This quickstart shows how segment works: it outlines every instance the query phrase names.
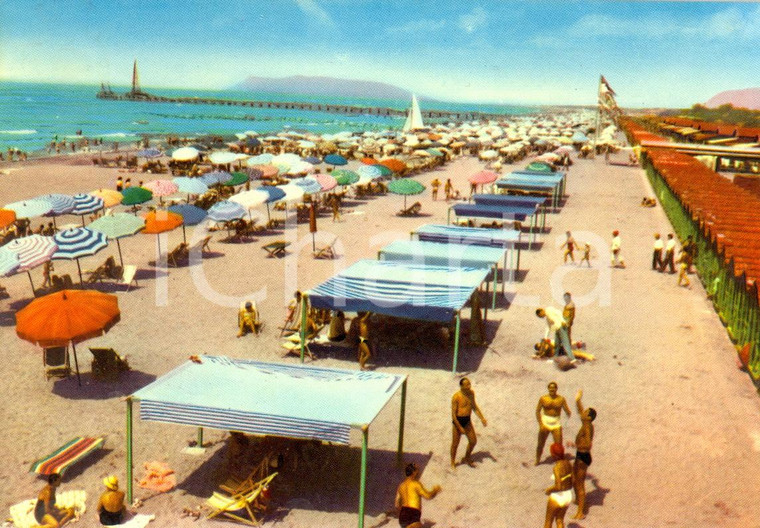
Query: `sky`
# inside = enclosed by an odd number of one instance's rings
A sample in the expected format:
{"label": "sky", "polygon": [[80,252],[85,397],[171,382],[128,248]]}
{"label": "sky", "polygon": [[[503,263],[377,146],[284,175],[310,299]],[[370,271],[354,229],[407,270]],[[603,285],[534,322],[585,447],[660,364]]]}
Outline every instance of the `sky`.
{"label": "sky", "polygon": [[117,87],[130,84],[132,61],[138,59],[142,87],[148,91],[151,87],[226,89],[249,76],[278,77],[312,75],[386,82],[438,100],[512,104],[595,104],[600,73],[616,91],[619,106],[684,108],[704,102],[719,91],[760,86],[757,73],[760,44],[760,4],[721,2],[524,1],[370,0],[152,0],[58,0],[54,1],[0,0],[0,80],[97,84],[104,80]]}

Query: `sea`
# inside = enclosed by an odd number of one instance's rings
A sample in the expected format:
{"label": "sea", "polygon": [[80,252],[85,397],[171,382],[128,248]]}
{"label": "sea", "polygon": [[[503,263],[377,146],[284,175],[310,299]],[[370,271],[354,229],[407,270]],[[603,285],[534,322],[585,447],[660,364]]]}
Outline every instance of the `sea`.
{"label": "sea", "polygon": [[[86,137],[103,139],[104,145],[135,142],[147,137],[158,138],[171,134],[186,137],[201,137],[209,135],[231,136],[251,131],[264,135],[287,131],[329,134],[345,131],[357,132],[368,131],[401,130],[404,118],[363,115],[348,115],[287,109],[262,109],[249,107],[105,100],[95,98],[101,86],[33,83],[0,81],[0,153],[12,147],[33,154],[41,154],[50,142]],[[189,97],[353,105],[387,107],[405,110],[411,103],[407,100],[333,97],[248,92],[144,88],[149,93],[169,97]],[[537,107],[423,101],[419,104],[423,110],[475,111],[515,116],[537,113]],[[130,88],[113,86],[113,92],[126,93]]]}

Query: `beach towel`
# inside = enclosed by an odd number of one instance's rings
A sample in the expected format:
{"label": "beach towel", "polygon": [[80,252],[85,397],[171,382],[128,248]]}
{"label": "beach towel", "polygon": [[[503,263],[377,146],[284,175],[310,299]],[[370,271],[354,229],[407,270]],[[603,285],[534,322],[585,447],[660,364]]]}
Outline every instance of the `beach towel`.
{"label": "beach towel", "polygon": [[[34,510],[37,499],[30,499],[21,502],[10,507],[10,515],[14,526],[18,528],[30,528],[39,526],[34,516]],[[76,522],[86,510],[86,491],[82,490],[71,490],[62,492],[56,494],[56,505],[63,508],[74,508],[76,513],[75,518],[68,522]]]}
{"label": "beach towel", "polygon": [[56,450],[42,458],[34,462],[31,466],[30,471],[43,475],[57,474],[62,475],[72,465],[88,456],[101,447],[105,441],[104,437],[91,438],[89,437],[76,437]]}
{"label": "beach towel", "polygon": [[116,525],[112,525],[112,528],[144,528],[149,523],[155,519],[155,515],[151,514],[137,514],[124,523]]}
{"label": "beach towel", "polygon": [[137,483],[140,487],[154,491],[161,492],[166,492],[172,489],[176,486],[176,477],[173,470],[165,463],[156,461],[143,463],[147,474]]}

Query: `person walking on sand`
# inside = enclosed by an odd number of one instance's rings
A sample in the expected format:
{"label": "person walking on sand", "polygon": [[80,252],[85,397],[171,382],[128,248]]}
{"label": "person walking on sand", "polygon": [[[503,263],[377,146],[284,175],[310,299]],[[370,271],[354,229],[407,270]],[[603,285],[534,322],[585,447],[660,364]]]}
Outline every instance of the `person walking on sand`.
{"label": "person walking on sand", "polygon": [[574,256],[574,251],[577,245],[570,231],[566,231],[566,239],[561,248],[565,248],[563,259],[563,263],[567,264],[567,259],[569,255],[572,262],[575,263]]}
{"label": "person walking on sand", "polygon": [[57,528],[63,525],[75,516],[75,512],[73,508],[61,508],[56,505],[56,490],[61,482],[61,476],[55,473],[48,476],[48,484],[40,491],[34,510],[34,516],[41,528]]}
{"label": "person walking on sand", "polygon": [[660,237],[660,233],[655,233],[654,236],[653,252],[652,267],[653,270],[659,270],[663,265],[663,252],[664,244]]}
{"label": "person walking on sand", "polygon": [[581,401],[582,395],[582,390],[579,390],[575,398],[577,408],[582,424],[575,440],[576,454],[573,466],[573,481],[578,507],[577,514],[572,518],[577,519],[585,519],[586,494],[585,489],[585,479],[588,467],[592,464],[591,450],[594,433],[593,422],[597,415],[595,408],[584,409]]}
{"label": "person walking on sand", "polygon": [[119,484],[116,476],[111,475],[103,479],[103,483],[107,490],[100,497],[96,510],[98,512],[101,525],[109,526],[122,524],[125,511],[124,501],[125,493],[119,490]]}
{"label": "person walking on sand", "polygon": [[625,264],[621,254],[621,241],[619,233],[620,231],[616,230],[612,232],[613,238],[611,245],[611,267],[616,267],[625,268]]}
{"label": "person walking on sand", "polygon": [[689,254],[683,247],[680,253],[678,261],[679,263],[678,286],[683,286],[690,289],[690,281],[688,277],[689,261]]}
{"label": "person walking on sand", "polygon": [[673,274],[675,273],[675,254],[676,242],[672,233],[669,233],[667,237],[668,238],[667,242],[665,246],[665,256],[660,269],[661,273],[665,271],[666,267],[670,267],[670,273]]}
{"label": "person walking on sand", "polygon": [[563,298],[565,302],[563,309],[562,315],[566,322],[567,326],[567,330],[568,340],[572,348],[572,327],[574,322],[576,311],[576,307],[574,303],[570,292],[565,292]]}
{"label": "person walking on sand", "polygon": [[448,178],[444,186],[445,198],[447,202],[451,199],[453,190],[453,185],[450,178]]}
{"label": "person walking on sand", "polygon": [[451,457],[451,467],[456,468],[456,455],[459,443],[462,435],[466,436],[468,440],[468,445],[464,457],[460,461],[474,468],[474,463],[471,458],[472,451],[477,443],[477,436],[471,418],[473,410],[486,428],[488,422],[484,417],[475,400],[475,396],[474,392],[471,388],[471,383],[469,379],[465,377],[459,381],[460,389],[452,397],[451,407],[453,428],[452,432]]}
{"label": "person walking on sand", "polygon": [[439,178],[434,178],[431,182],[432,200],[435,201],[437,200],[438,192],[441,182],[437,179]]}
{"label": "person walking on sand", "polygon": [[557,382],[553,381],[548,384],[548,394],[544,395],[540,397],[536,409],[536,418],[539,425],[538,441],[536,453],[535,465],[539,465],[545,444],[550,433],[552,435],[554,443],[562,445],[562,436],[561,413],[563,409],[570,418],[571,412],[565,398],[557,393],[558,387]]}
{"label": "person walking on sand", "polygon": [[555,521],[557,528],[564,528],[564,517],[572,501],[573,479],[573,475],[572,468],[569,461],[565,457],[564,449],[561,443],[553,443],[550,447],[550,451],[555,460],[553,468],[553,476],[554,484],[545,490],[545,494],[549,496],[547,504],[544,528],[550,528]]}
{"label": "person walking on sand", "polygon": [[588,265],[589,269],[591,267],[590,260],[591,247],[590,244],[586,243],[584,245],[583,256],[580,261],[578,265],[580,267],[584,261],[586,261]]}
{"label": "person walking on sand", "polygon": [[398,487],[395,499],[395,506],[399,511],[399,525],[403,528],[422,528],[421,517],[421,497],[429,500],[433,499],[442,489],[440,485],[436,485],[430,490],[426,489],[419,479],[419,469],[416,464],[411,463],[406,466],[405,471],[406,477]]}

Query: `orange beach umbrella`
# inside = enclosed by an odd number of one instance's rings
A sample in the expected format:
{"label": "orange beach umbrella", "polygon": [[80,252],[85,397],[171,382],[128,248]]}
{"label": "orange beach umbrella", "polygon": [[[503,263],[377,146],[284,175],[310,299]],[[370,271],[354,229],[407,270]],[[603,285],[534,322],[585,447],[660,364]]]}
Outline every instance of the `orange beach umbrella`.
{"label": "orange beach umbrella", "polygon": [[0,209],[0,229],[2,229],[13,223],[16,219],[16,215],[15,211],[8,209]]}
{"label": "orange beach umbrella", "polygon": [[120,320],[117,296],[90,290],[62,290],[34,300],[16,314],[16,332],[19,337],[40,346],[67,346],[70,342],[73,349],[78,381],[81,386],[75,344],[105,333]]}
{"label": "orange beach umbrella", "polygon": [[[161,209],[151,212],[144,216],[146,223],[142,233],[149,234],[157,234],[170,231],[183,224],[184,220],[181,215],[166,210]],[[159,255],[160,255],[160,239],[157,239]]]}
{"label": "orange beach umbrella", "polygon": [[382,160],[378,163],[386,167],[392,171],[396,173],[400,173],[406,169],[407,167],[406,163],[396,158],[389,158]]}

